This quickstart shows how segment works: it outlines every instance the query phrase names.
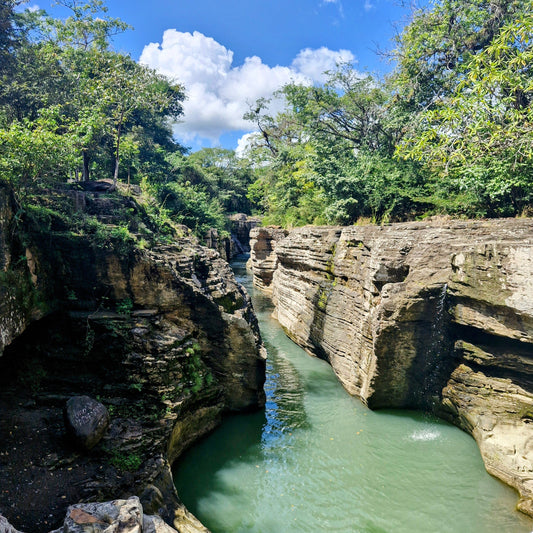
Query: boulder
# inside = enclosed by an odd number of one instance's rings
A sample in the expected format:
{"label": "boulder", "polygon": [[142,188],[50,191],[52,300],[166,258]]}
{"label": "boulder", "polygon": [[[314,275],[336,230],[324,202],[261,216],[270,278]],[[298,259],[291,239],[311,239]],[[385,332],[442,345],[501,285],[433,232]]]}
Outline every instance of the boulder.
{"label": "boulder", "polygon": [[77,444],[84,449],[89,450],[93,448],[103,437],[109,425],[110,419],[108,411],[104,405],[88,396],[83,395],[70,398],[67,402],[65,407],[64,414],[65,425],[68,432]]}
{"label": "boulder", "polygon": [[72,505],[68,508],[64,524],[61,528],[52,533],[178,533],[175,529],[169,526],[159,516],[144,515],[142,506],[138,498],[134,496],[126,500],[117,500],[100,503],[88,503]]}

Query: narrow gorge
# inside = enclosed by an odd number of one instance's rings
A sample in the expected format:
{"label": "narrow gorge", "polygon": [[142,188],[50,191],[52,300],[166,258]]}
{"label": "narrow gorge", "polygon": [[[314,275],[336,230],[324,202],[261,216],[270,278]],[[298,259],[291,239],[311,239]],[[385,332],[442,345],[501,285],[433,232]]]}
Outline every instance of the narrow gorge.
{"label": "narrow gorge", "polygon": [[533,517],[533,366],[533,222],[525,218],[487,221],[454,221],[444,220],[375,226],[329,227],[304,227],[287,232],[278,228],[255,228],[251,234],[251,265],[255,285],[271,294],[275,307],[275,316],[289,337],[311,354],[328,361],[340,381],[349,393],[358,397],[371,408],[408,408],[433,412],[471,434],[477,442],[487,471],[515,488],[521,494],[517,509]]}

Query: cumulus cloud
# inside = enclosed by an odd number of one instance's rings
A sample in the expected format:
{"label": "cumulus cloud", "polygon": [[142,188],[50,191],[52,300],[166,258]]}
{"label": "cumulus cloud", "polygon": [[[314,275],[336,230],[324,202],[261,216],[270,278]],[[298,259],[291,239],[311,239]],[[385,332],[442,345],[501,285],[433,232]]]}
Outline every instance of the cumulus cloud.
{"label": "cumulus cloud", "polygon": [[251,132],[245,134],[241,137],[238,140],[237,146],[235,150],[237,157],[245,157],[250,150],[253,146],[258,136],[258,132]]}
{"label": "cumulus cloud", "polygon": [[331,50],[325,47],[313,50],[309,48],[302,50],[292,62],[293,69],[315,81],[321,82],[325,82],[327,78],[326,72],[332,70],[338,63],[353,63],[355,58],[351,51],[342,49],[337,51]]}
{"label": "cumulus cloud", "polygon": [[338,62],[354,61],[354,55],[348,50],[334,51],[324,47],[316,50],[306,49],[300,52],[290,66],[269,66],[256,56],[246,58],[242,65],[233,66],[233,52],[211,38],[197,32],[190,33],[169,29],[164,32],[162,43],[151,43],[144,48],[140,61],[184,85],[187,96],[184,106],[183,122],[176,127],[176,133],[187,142],[198,136],[215,141],[225,132],[251,129],[251,124],[241,118],[259,97],[270,98],[272,93],[287,83],[292,82],[308,85],[324,81],[324,71],[333,69]]}

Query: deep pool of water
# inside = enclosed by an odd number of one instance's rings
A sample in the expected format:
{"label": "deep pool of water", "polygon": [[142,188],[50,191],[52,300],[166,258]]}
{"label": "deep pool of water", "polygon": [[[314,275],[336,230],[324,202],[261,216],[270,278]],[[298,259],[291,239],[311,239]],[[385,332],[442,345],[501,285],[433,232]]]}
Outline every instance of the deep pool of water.
{"label": "deep pool of water", "polygon": [[175,483],[181,498],[189,509],[214,533],[315,533],[319,532],[410,533],[520,533],[533,531],[533,521],[515,510],[517,496],[514,491],[486,473],[477,446],[472,438],[453,426],[420,413],[405,411],[370,411],[358,400],[348,395],[336,379],[329,365],[308,355],[285,336],[276,321],[271,318],[272,306],[266,298],[252,289],[242,261],[233,264],[237,277],[251,292],[268,354],[267,401],[264,411],[252,414],[232,416],[217,430],[184,455],[175,468]]}

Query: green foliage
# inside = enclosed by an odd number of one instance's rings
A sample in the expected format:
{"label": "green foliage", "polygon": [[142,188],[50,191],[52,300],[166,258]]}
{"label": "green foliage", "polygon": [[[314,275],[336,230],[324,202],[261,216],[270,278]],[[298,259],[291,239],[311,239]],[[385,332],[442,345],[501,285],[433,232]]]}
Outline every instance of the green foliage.
{"label": "green foliage", "polygon": [[524,2],[524,12],[499,29],[487,46],[463,65],[466,74],[452,93],[438,100],[433,109],[422,112],[418,119],[418,129],[409,133],[398,147],[398,153],[404,157],[421,160],[447,183],[447,190],[455,189],[461,194],[471,196],[465,204],[465,213],[471,215],[472,211],[491,216],[518,214],[533,201],[533,1]]}
{"label": "green foliage", "polygon": [[74,160],[74,140],[71,136],[60,133],[55,110],[48,110],[42,112],[41,116],[34,122],[27,120],[21,122],[15,121],[6,128],[0,128],[0,174],[4,180],[10,183],[20,195],[26,194],[30,190],[49,185],[61,177],[66,178]]}
{"label": "green foliage", "polygon": [[60,47],[72,47],[85,50],[92,49],[105,50],[109,47],[110,39],[115,35],[123,32],[131,27],[119,19],[106,17],[107,8],[101,0],[58,0],[57,4],[67,8],[71,15],[64,20],[46,18],[42,28],[48,30],[49,38]]}
{"label": "green foliage", "polygon": [[329,223],[350,224],[366,218],[378,223],[419,218],[439,212],[460,216],[501,216],[532,212],[533,200],[532,66],[533,0],[438,0],[416,11],[397,39],[393,54],[398,67],[386,80],[359,73],[350,64],[339,65],[323,86],[286,85],[276,96],[287,104],[281,113],[271,114],[268,100],[260,98],[244,117],[253,122],[258,132],[245,158],[220,148],[202,150],[185,156],[186,150],[173,140],[172,123],[182,114],[183,87],[110,48],[111,37],[129,28],[125,22],[108,16],[102,0],[59,0],[70,15],[64,20],[54,20],[41,11],[17,13],[18,0],[5,0],[0,6],[0,178],[14,185],[20,206],[36,205],[43,210],[30,213],[48,228],[62,225],[66,214],[46,212],[39,198],[70,181],[106,178],[141,185],[147,200],[144,224],[151,234],[136,240],[137,229],[127,222],[135,214],[121,213],[122,220],[114,229],[86,216],[74,221],[75,232],[90,236],[94,243],[128,253],[133,247],[170,239],[178,224],[186,224],[202,239],[211,227],[226,235],[228,212],[263,213],[264,222],[292,226]]}
{"label": "green foliage", "polygon": [[398,63],[394,74],[384,81],[361,75],[349,65],[340,65],[324,86],[307,87],[289,84],[280,93],[286,100],[286,109],[275,116],[268,115],[268,102],[263,99],[244,116],[255,123],[259,132],[248,155],[258,177],[249,188],[248,196],[263,210],[266,222],[287,226],[318,223],[352,224],[360,218],[380,223],[421,218],[431,214],[449,213],[455,216],[510,216],[531,212],[533,200],[532,72],[533,4],[532,0],[439,0],[417,11],[398,39],[394,55]]}
{"label": "green foliage", "polygon": [[205,237],[207,230],[211,228],[226,229],[227,223],[223,209],[217,199],[210,196],[202,187],[191,185],[189,181],[185,184],[181,184],[176,182],[170,182],[162,185],[158,189],[158,196],[159,200],[173,220],[180,224],[184,224],[193,230],[201,238]]}
{"label": "green foliage", "polygon": [[427,194],[419,163],[402,161],[394,158],[394,148],[409,117],[395,105],[393,92],[387,84],[381,84],[370,76],[362,77],[348,65],[341,65],[338,71],[331,73],[328,83],[323,87],[286,86],[282,91],[289,109],[275,117],[255,117],[268,141],[268,145],[260,138],[257,147],[249,156],[256,160],[258,180],[249,188],[249,196],[261,205],[266,215],[265,222],[287,226],[324,223],[351,224],[361,217],[370,217],[379,222],[412,218],[421,213],[428,206],[419,199]]}
{"label": "green foliage", "polygon": [[187,156],[177,152],[167,155],[166,162],[169,166],[167,174],[158,182],[154,183],[154,190],[167,215],[175,222],[188,226],[203,240],[209,228],[216,228],[222,236],[227,234],[228,226],[227,214],[235,212],[251,213],[253,204],[248,195],[248,188],[254,179],[254,172],[248,161],[238,159],[233,151],[216,148],[207,148]]}
{"label": "green foliage", "polygon": [[[169,167],[160,151],[183,150],[172,139],[171,122],[182,113],[183,89],[150,69],[135,62],[128,56],[112,52],[109,47],[111,38],[129,27],[123,21],[107,17],[106,8],[101,0],[60,0],[61,4],[72,14],[64,20],[52,19],[41,12],[18,15],[14,12],[15,1],[1,7],[7,18],[5,24],[0,25],[0,54],[8,58],[0,70],[0,169],[3,178],[16,185],[22,184],[24,190],[46,183],[63,183],[72,178],[88,180],[94,171],[97,178],[108,177],[139,182],[145,172],[167,172]],[[119,167],[123,157],[124,171]]]}
{"label": "green foliage", "polygon": [[128,298],[118,302],[116,305],[116,311],[120,314],[128,317],[132,315],[131,314],[133,309],[133,302]]}
{"label": "green foliage", "polygon": [[142,459],[139,454],[123,452],[118,450],[112,450],[110,453],[109,463],[114,466],[121,471],[136,472],[142,464]]}

